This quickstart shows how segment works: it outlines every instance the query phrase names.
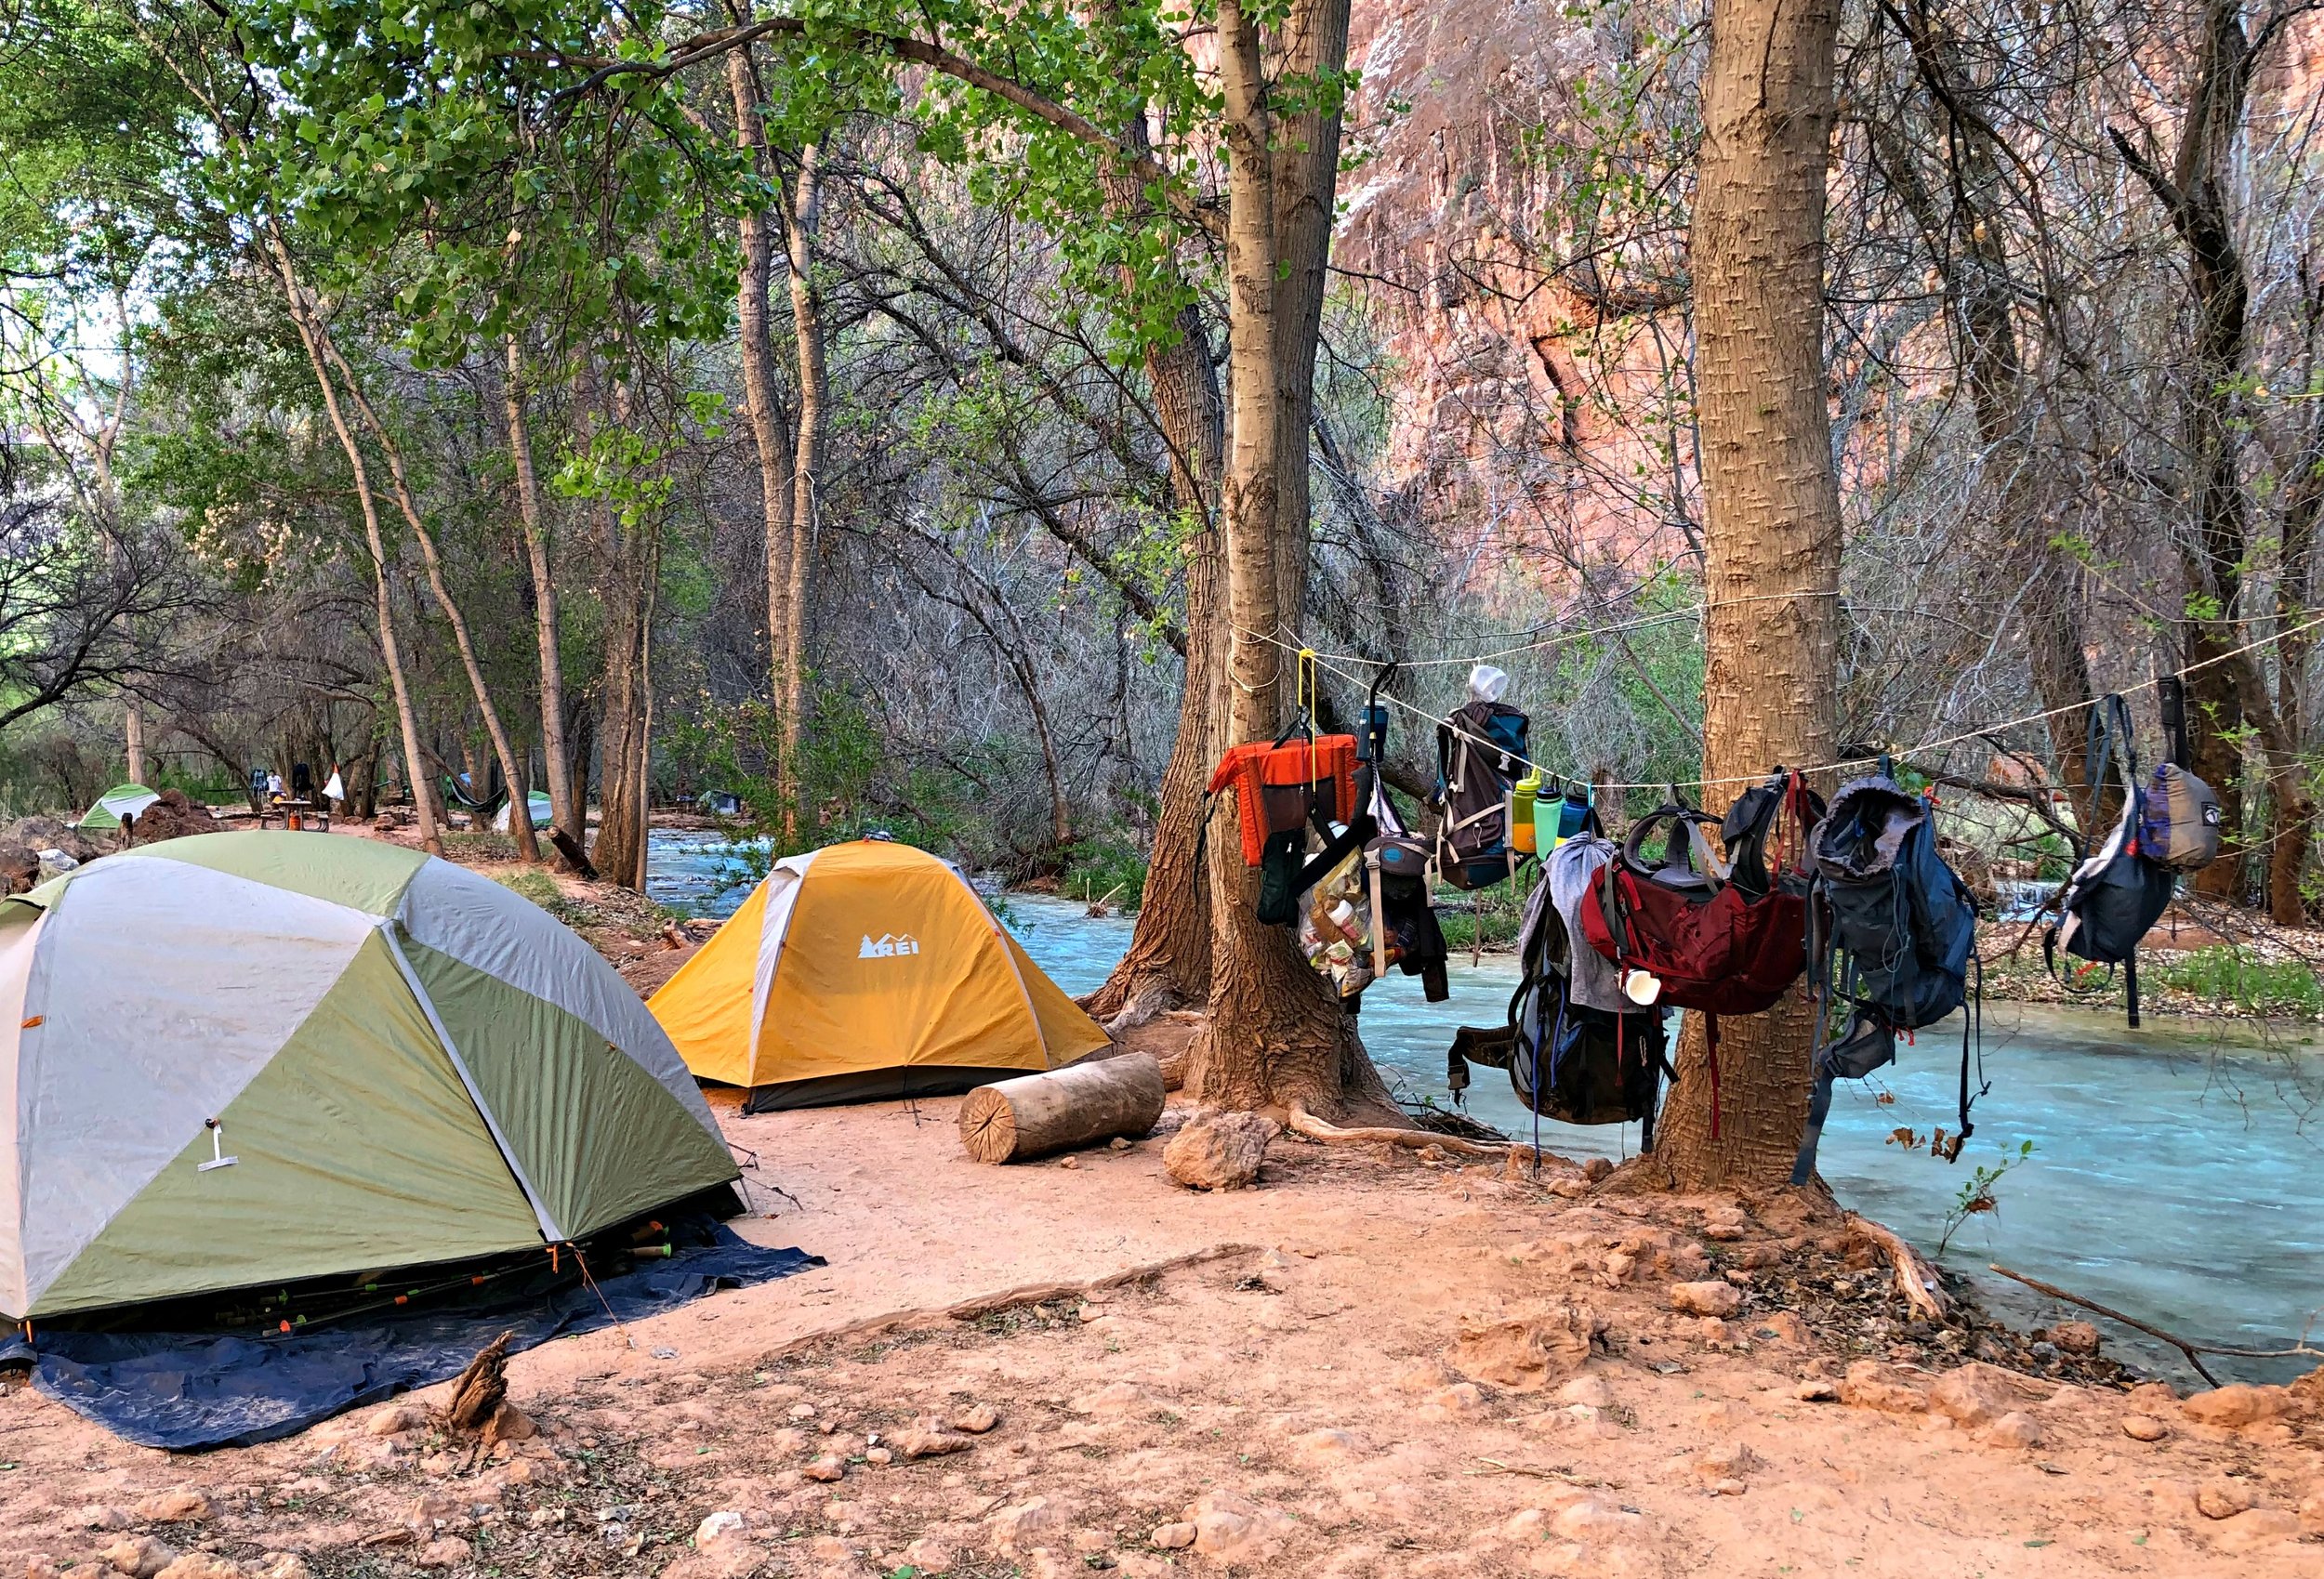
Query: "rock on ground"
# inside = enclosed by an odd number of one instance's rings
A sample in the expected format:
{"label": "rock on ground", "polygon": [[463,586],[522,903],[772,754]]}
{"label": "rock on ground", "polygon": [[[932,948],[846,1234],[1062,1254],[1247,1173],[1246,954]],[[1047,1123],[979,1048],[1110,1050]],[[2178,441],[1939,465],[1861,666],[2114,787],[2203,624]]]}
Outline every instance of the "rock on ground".
{"label": "rock on ground", "polygon": [[1592,1338],[1604,1328],[1604,1322],[1586,1308],[1570,1306],[1509,1318],[1469,1317],[1461,1322],[1454,1362],[1459,1371],[1476,1381],[1510,1391],[1531,1392],[1578,1371],[1590,1357]]}
{"label": "rock on ground", "polygon": [[1705,1317],[1723,1318],[1735,1314],[1742,1307],[1743,1297],[1739,1290],[1726,1282],[1675,1283],[1669,1288],[1669,1300],[1672,1309],[1682,1313]]}
{"label": "rock on ground", "polygon": [[1220,1112],[1200,1114],[1172,1137],[1163,1151],[1164,1166],[1170,1178],[1188,1188],[1208,1191],[1227,1191],[1247,1188],[1255,1181],[1270,1143],[1281,1131],[1281,1126],[1264,1115],[1249,1112]]}

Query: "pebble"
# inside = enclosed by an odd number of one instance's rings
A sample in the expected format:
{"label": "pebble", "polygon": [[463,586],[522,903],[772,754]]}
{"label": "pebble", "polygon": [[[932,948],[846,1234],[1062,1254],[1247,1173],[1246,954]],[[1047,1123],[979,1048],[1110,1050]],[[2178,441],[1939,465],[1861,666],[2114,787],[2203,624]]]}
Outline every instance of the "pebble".
{"label": "pebble", "polygon": [[1557,1388],[1554,1396],[1563,1403],[1586,1405],[1598,1409],[1611,1408],[1617,1401],[1612,1387],[1601,1373],[1587,1372],[1568,1379]]}
{"label": "pebble", "polygon": [[1145,1401],[1145,1395],[1135,1385],[1126,1381],[1117,1381],[1095,1391],[1074,1398],[1067,1406],[1073,1413],[1084,1415],[1120,1415],[1140,1407]]}
{"label": "pebble", "polygon": [[1357,1439],[1349,1431],[1334,1428],[1320,1428],[1294,1437],[1290,1445],[1294,1454],[1302,1463],[1313,1466],[1340,1462],[1354,1454],[1358,1447]]}
{"label": "pebble", "polygon": [[127,1510],[109,1505],[94,1505],[78,1510],[72,1516],[71,1522],[79,1528],[105,1531],[116,1531],[129,1528],[134,1521]]}
{"label": "pebble", "polygon": [[1192,1521],[1173,1521],[1156,1527],[1149,1536],[1150,1545],[1165,1550],[1176,1550],[1193,1546],[1197,1535],[1196,1526]]}
{"label": "pebble", "polygon": [[292,1553],[270,1553],[262,1557],[254,1575],[254,1579],[314,1579],[310,1568],[302,1557]]}
{"label": "pebble", "polygon": [[2134,1414],[2123,1415],[2119,1426],[2126,1436],[2142,1442],[2153,1442],[2162,1441],[2170,1434],[2168,1426],[2162,1421],[2150,1415]]}
{"label": "pebble", "polygon": [[803,1401],[792,1406],[787,1413],[790,1420],[802,1422],[815,1418],[817,1411],[813,1404]]}
{"label": "pebble", "polygon": [[1792,1390],[1792,1396],[1799,1401],[1814,1402],[1830,1402],[1839,1401],[1839,1389],[1830,1380],[1819,1378],[1810,1378],[1797,1383]]}
{"label": "pebble", "polygon": [[2080,1356],[2096,1355],[2100,1349],[2103,1336],[2094,1325],[2085,1322],[2069,1320],[2054,1323],[2050,1329],[2050,1341],[2064,1353]]}
{"label": "pebble", "polygon": [[711,1513],[703,1519],[694,1531],[693,1538],[695,1546],[701,1547],[731,1535],[739,1535],[745,1527],[745,1519],[741,1513],[733,1510],[719,1510]]}
{"label": "pebble", "polygon": [[2011,1411],[1994,1421],[1983,1433],[1983,1440],[1992,1445],[2010,1448],[2027,1449],[2040,1445],[2043,1440],[2043,1433],[2038,1421],[2031,1415],[2021,1411]]}
{"label": "pebble", "polygon": [[1021,1504],[1005,1507],[994,1512],[984,1521],[987,1533],[1003,1555],[1018,1555],[1037,1546],[1048,1533],[1063,1528],[1066,1521],[1064,1510],[1043,1496],[1035,1496]]}
{"label": "pebble", "polygon": [[867,1462],[875,1466],[885,1466],[892,1462],[894,1455],[891,1450],[884,1446],[874,1446],[866,1450],[864,1456]]}
{"label": "pebble", "polygon": [[150,1535],[130,1535],[116,1541],[99,1553],[99,1559],[117,1572],[134,1579],[152,1579],[177,1559],[178,1554],[174,1549]]}
{"label": "pebble", "polygon": [[944,1455],[968,1450],[975,1444],[972,1438],[940,1428],[940,1422],[924,1421],[896,1433],[892,1440],[894,1448],[907,1459],[914,1460]]}
{"label": "pebble", "polygon": [[403,1402],[388,1405],[373,1413],[367,1419],[364,1426],[365,1433],[375,1437],[389,1437],[425,1428],[429,1422],[429,1412],[423,1407],[414,1403]]}
{"label": "pebble", "polygon": [[1723,1318],[1739,1310],[1743,1302],[1742,1292],[1724,1281],[1671,1283],[1668,1291],[1668,1298],[1672,1309],[1682,1313],[1704,1317]]}
{"label": "pebble", "polygon": [[1641,1529],[1644,1521],[1642,1515],[1626,1510],[1612,1503],[1591,1498],[1585,1498],[1567,1507],[1554,1516],[1552,1527],[1557,1534],[1567,1540],[1593,1540],[1630,1534]]}
{"label": "pebble", "polygon": [[982,1435],[995,1429],[1000,1422],[999,1415],[991,1406],[979,1403],[957,1410],[951,1415],[949,1424],[954,1429],[972,1435]]}
{"label": "pebble", "polygon": [[2256,1491],[2246,1481],[2223,1478],[2205,1481],[2196,1489],[2196,1507],[2205,1518],[2215,1520],[2230,1519],[2254,1508],[2258,1500]]}
{"label": "pebble", "polygon": [[845,1475],[845,1463],[837,1454],[826,1454],[817,1457],[800,1471],[809,1480],[825,1483],[838,1482]]}
{"label": "pebble", "polygon": [[1747,1484],[1739,1479],[1729,1478],[1717,1480],[1709,1487],[1709,1494],[1716,1496],[1742,1496],[1747,1491]]}

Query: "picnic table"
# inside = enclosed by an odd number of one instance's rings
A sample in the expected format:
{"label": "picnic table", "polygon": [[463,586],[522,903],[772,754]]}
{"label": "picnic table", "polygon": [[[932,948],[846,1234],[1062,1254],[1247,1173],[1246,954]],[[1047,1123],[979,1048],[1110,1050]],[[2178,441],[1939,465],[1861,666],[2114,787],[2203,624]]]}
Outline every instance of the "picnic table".
{"label": "picnic table", "polygon": [[329,809],[308,799],[278,796],[262,803],[257,815],[257,826],[263,831],[270,818],[280,817],[285,830],[308,829],[328,832],[330,823]]}

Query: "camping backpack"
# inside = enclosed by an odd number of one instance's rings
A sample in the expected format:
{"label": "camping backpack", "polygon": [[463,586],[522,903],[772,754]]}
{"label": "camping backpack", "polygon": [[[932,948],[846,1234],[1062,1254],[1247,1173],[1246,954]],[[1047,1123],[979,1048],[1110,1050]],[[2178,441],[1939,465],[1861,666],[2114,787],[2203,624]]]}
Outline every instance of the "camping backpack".
{"label": "camping backpack", "polygon": [[[1890,778],[1883,770],[1842,786],[1809,841],[1815,885],[1811,913],[1810,969],[1819,1006],[1812,1065],[1815,1083],[1807,1128],[1793,1173],[1794,1184],[1810,1179],[1835,1079],[1861,1079],[1895,1059],[1895,1036],[1934,1024],[1968,1002],[1975,965],[1974,897],[1938,854],[1932,806]],[[1964,1017],[1955,1153],[1972,1132],[1970,1067],[1978,1014]],[[1846,1013],[1836,1034],[1829,1034],[1836,1009]]]}
{"label": "camping backpack", "polygon": [[[1802,874],[1786,872],[1782,881],[1768,881],[1765,850],[1779,816],[1788,816],[1794,830],[1812,826],[1822,807],[1796,775],[1777,772],[1773,796],[1755,793],[1728,823],[1673,801],[1634,825],[1618,859],[1607,862],[1580,910],[1587,944],[1625,971],[1626,990],[1635,1001],[1697,1009],[1710,1015],[1757,1013],[1773,1006],[1805,968],[1806,888]],[[1668,828],[1660,858],[1644,853],[1655,831]],[[1726,858],[1713,852],[1707,829],[1721,829]]]}
{"label": "camping backpack", "polygon": [[1525,714],[1499,702],[1509,678],[1499,670],[1481,664],[1471,672],[1470,701],[1437,728],[1438,769],[1436,863],[1443,881],[1465,891],[1494,886],[1513,874],[1519,857],[1511,834],[1513,787],[1526,762],[1528,720]]}
{"label": "camping backpack", "polygon": [[[2122,966],[2129,1026],[2140,1026],[2135,947],[2168,907],[2176,888],[2177,871],[2148,855],[2141,837],[2150,815],[2139,785],[2130,716],[2125,700],[2117,693],[2102,699],[2091,716],[2089,754],[2092,793],[2096,796],[2119,748],[2123,794],[2121,811],[2106,841],[2078,864],[2059,899],[2060,920],[2044,934],[2044,961],[2054,976],[2057,949],[2093,963]],[[2177,820],[2166,809],[2165,822]]]}

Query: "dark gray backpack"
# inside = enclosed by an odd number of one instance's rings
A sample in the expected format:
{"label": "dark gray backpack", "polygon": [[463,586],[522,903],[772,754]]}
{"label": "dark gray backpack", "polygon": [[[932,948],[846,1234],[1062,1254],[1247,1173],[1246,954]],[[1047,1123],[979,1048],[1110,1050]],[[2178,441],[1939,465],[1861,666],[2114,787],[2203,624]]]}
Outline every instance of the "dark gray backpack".
{"label": "dark gray backpack", "polygon": [[2060,898],[2060,920],[2044,934],[2044,959],[2054,977],[2057,951],[2100,965],[2122,966],[2129,1026],[2140,1026],[2136,967],[2136,946],[2167,908],[2176,888],[2177,871],[2147,854],[2140,833],[2147,819],[2146,798],[2140,787],[2128,705],[2119,694],[2103,698],[2092,715],[2089,757],[2093,797],[2105,782],[2109,763],[2119,761],[2124,798],[2120,813],[2109,836],[2077,865]]}

